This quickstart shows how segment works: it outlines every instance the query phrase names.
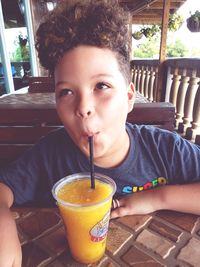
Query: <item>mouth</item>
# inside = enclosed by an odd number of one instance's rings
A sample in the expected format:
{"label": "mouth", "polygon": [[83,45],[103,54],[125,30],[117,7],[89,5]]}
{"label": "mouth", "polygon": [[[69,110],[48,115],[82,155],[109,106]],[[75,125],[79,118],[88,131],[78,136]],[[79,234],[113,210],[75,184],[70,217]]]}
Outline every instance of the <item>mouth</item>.
{"label": "mouth", "polygon": [[83,136],[87,138],[90,137],[96,138],[96,136],[100,134],[100,132],[86,131],[88,132],[84,132],[83,135]]}

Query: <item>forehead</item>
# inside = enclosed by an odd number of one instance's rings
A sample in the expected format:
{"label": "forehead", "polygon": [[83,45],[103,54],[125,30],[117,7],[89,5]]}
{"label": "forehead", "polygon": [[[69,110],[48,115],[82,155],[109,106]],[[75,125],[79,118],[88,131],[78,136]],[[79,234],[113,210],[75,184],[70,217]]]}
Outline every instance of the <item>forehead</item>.
{"label": "forehead", "polygon": [[77,70],[88,71],[99,71],[103,69],[106,73],[107,72],[119,71],[119,67],[116,55],[111,50],[107,49],[90,46],[79,46],[65,53],[61,59],[58,62],[55,68],[55,75],[57,72],[68,71],[73,70],[73,71]]}

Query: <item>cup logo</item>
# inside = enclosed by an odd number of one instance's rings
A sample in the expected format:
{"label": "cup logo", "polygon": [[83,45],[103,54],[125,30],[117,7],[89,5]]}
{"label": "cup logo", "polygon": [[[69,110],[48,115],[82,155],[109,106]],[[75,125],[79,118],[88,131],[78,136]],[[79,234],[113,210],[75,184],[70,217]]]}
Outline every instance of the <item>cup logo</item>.
{"label": "cup logo", "polygon": [[106,236],[108,231],[109,221],[109,213],[107,213],[103,218],[103,219],[96,224],[90,231],[91,241],[96,242],[102,241]]}

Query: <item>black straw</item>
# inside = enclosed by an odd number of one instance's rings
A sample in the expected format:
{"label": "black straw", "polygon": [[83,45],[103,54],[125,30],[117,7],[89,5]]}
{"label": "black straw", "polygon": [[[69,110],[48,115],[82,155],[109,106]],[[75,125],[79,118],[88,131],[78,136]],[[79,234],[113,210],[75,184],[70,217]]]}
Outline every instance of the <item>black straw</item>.
{"label": "black straw", "polygon": [[93,155],[93,136],[89,136],[88,139],[89,145],[90,161],[90,170],[91,184],[91,188],[94,189],[95,189],[95,185],[94,170]]}

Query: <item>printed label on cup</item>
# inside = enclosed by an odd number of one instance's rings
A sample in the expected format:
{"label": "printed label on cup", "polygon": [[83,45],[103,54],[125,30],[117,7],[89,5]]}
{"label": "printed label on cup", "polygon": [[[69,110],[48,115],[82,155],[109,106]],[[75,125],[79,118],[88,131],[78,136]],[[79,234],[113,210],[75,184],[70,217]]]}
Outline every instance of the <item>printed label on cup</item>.
{"label": "printed label on cup", "polygon": [[109,214],[110,216],[109,211],[103,218],[103,219],[96,224],[90,231],[91,241],[95,242],[99,242],[103,240],[106,236],[108,231],[109,221]]}

